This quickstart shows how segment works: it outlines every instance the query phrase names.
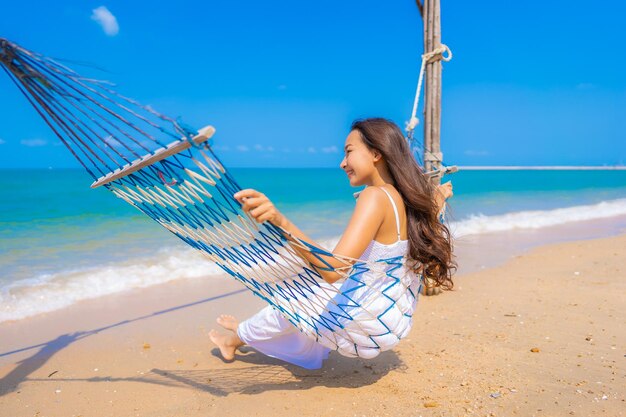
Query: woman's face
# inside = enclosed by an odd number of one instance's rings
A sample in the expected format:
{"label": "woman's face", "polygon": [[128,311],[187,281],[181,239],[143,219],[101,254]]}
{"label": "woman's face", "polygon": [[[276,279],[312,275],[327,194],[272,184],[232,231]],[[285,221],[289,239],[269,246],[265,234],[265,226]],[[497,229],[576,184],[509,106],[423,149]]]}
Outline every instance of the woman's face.
{"label": "woman's face", "polygon": [[362,140],[360,132],[354,130],[349,133],[346,139],[344,149],[345,155],[340,165],[341,168],[347,173],[351,186],[355,187],[371,183],[372,175],[376,169],[373,163],[380,159],[379,155],[368,148]]}

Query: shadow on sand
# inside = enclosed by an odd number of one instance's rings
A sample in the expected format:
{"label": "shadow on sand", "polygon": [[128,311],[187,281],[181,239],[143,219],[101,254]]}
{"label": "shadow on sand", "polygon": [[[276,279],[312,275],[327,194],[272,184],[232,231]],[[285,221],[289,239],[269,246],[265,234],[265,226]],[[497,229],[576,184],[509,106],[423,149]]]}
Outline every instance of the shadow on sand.
{"label": "shadow on sand", "polygon": [[[190,389],[206,392],[214,396],[225,397],[234,393],[253,395],[274,390],[304,390],[319,386],[330,387],[356,388],[373,384],[391,371],[404,373],[406,366],[394,351],[383,352],[376,358],[368,361],[344,357],[332,351],[321,370],[307,370],[266,356],[250,348],[243,348],[241,354],[237,354],[236,361],[229,366],[212,369],[174,370],[152,369],[148,374],[137,377],[115,377],[69,378],[29,379],[29,381],[80,382],[135,382]],[[220,353],[216,348],[212,353],[217,357]]]}
{"label": "shadow on sand", "polygon": [[[47,342],[2,353],[2,357],[33,349],[38,349],[33,355],[17,363],[16,367],[0,380],[0,396],[16,391],[24,381],[53,382],[113,382],[118,381],[137,382],[200,390],[216,396],[226,396],[233,393],[256,394],[277,389],[284,390],[296,390],[308,389],[316,386],[337,387],[358,387],[372,384],[391,371],[404,371],[407,367],[394,351],[383,352],[376,358],[368,361],[344,357],[332,351],[321,370],[307,370],[264,355],[249,347],[243,347],[237,353],[235,362],[225,367],[210,369],[171,370],[153,369],[146,375],[129,377],[53,378],[53,373],[47,378],[28,378],[31,374],[43,366],[55,354],[73,343],[82,339],[113,328],[237,294],[247,290],[244,289],[159,311],[92,330],[65,334]],[[211,354],[221,358],[218,349],[214,349]]]}
{"label": "shadow on sand", "polygon": [[87,337],[118,327],[139,321],[180,310],[234,295],[247,291],[246,289],[241,289],[190,303],[174,307],[131,319],[125,320],[109,325],[87,331],[81,331],[62,335],[46,342],[9,351],[0,353],[0,357],[4,357],[34,349],[38,349],[33,355],[18,362],[16,367],[0,380],[0,396],[15,391],[21,383],[28,379],[28,376],[47,363],[50,358],[55,354],[75,342]]}
{"label": "shadow on sand", "polygon": [[[216,396],[226,396],[233,393],[247,394],[252,395],[274,390],[306,390],[317,386],[353,388],[371,385],[390,372],[405,371],[407,367],[394,351],[382,352],[377,358],[366,361],[361,359],[344,357],[335,352],[331,353],[320,370],[308,370],[270,358],[250,348],[243,354],[237,355],[236,362],[231,367],[205,370],[168,370],[154,369],[145,378],[150,378],[152,383],[166,383],[171,386],[188,387],[204,391]],[[213,354],[219,354],[217,350]]]}

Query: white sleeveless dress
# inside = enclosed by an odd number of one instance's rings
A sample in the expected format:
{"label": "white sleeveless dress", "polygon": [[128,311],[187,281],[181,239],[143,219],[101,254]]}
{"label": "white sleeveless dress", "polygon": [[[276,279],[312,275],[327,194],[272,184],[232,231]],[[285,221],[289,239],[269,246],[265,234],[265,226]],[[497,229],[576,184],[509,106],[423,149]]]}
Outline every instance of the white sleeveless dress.
{"label": "white sleeveless dress", "polygon": [[412,317],[419,295],[421,282],[420,277],[405,266],[408,249],[408,240],[400,240],[400,225],[398,212],[394,200],[386,190],[381,188],[388,196],[393,206],[397,229],[397,241],[392,244],[385,244],[372,240],[360,258],[364,261],[374,261],[397,258],[395,263],[381,262],[371,265],[369,270],[360,275],[358,281],[348,279],[334,285],[340,289],[333,305],[345,305],[342,299],[345,293],[350,293],[350,301],[356,301],[359,306],[350,312],[352,319],[342,324],[344,337],[333,337],[332,331],[322,328],[319,332],[326,332],[325,336],[317,341],[303,333],[285,318],[273,306],[267,306],[249,319],[240,323],[237,329],[237,334],[242,341],[262,353],[308,369],[319,369],[331,350],[336,350],[344,356],[368,358],[373,358],[381,352],[392,348],[409,333],[412,323]]}

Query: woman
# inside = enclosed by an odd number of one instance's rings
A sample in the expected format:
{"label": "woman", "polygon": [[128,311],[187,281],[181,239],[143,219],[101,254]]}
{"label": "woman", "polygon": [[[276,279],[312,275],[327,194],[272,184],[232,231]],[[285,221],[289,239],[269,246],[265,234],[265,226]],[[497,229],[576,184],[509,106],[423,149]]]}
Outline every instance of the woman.
{"label": "woman", "polygon": [[[396,345],[410,330],[421,276],[432,281],[444,289],[451,289],[453,285],[451,278],[455,265],[452,259],[452,246],[449,231],[438,219],[439,212],[452,192],[451,183],[435,188],[419,168],[401,131],[394,123],[380,117],[354,121],[345,143],[345,156],[340,166],[346,173],[352,186],[367,186],[359,195],[352,218],[332,254],[363,260],[385,257],[402,256],[404,261],[398,275],[410,290],[393,300],[398,312],[390,323],[383,323],[387,331],[382,332],[373,325],[368,334],[381,336],[377,339],[369,335],[363,346],[353,344],[329,346],[319,343],[303,334],[270,305],[249,319],[239,324],[233,316],[221,315],[216,322],[229,331],[226,335],[213,330],[208,334],[226,360],[233,360],[236,349],[246,344],[267,355],[310,369],[319,368],[332,347],[344,355],[370,358]],[[233,195],[258,223],[266,221],[281,227],[295,237],[319,247],[279,211],[266,196],[256,190],[246,189]],[[316,269],[326,282],[340,287],[340,294],[350,289],[348,280],[336,284],[344,276],[330,268]],[[386,309],[380,292],[371,292],[367,286],[357,295],[373,309]],[[303,250],[298,250],[299,255],[312,265],[320,264],[319,256]],[[345,263],[336,258],[327,257],[323,260],[335,268],[345,267]],[[365,326],[356,315],[344,330],[350,332],[349,325]],[[388,272],[370,277],[380,280],[388,279]]]}

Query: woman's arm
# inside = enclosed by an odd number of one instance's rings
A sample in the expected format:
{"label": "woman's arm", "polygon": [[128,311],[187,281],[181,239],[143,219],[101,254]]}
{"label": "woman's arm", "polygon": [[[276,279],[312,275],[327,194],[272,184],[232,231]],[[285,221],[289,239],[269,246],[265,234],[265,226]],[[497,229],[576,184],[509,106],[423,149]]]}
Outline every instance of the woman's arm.
{"label": "woman's arm", "polygon": [[[360,195],[349,223],[332,254],[354,258],[359,258],[376,234],[384,218],[384,196],[382,191],[374,187],[367,187]],[[242,209],[250,213],[258,223],[266,221],[283,228],[293,236],[316,247],[321,246],[303,232],[276,208],[273,204],[264,194],[252,189],[246,189],[237,193],[233,196],[242,203]],[[342,278],[343,274],[323,269],[347,267],[351,264],[336,258],[319,254],[315,255],[309,251],[294,245],[293,247],[302,259],[309,263],[328,283],[333,283]]]}

